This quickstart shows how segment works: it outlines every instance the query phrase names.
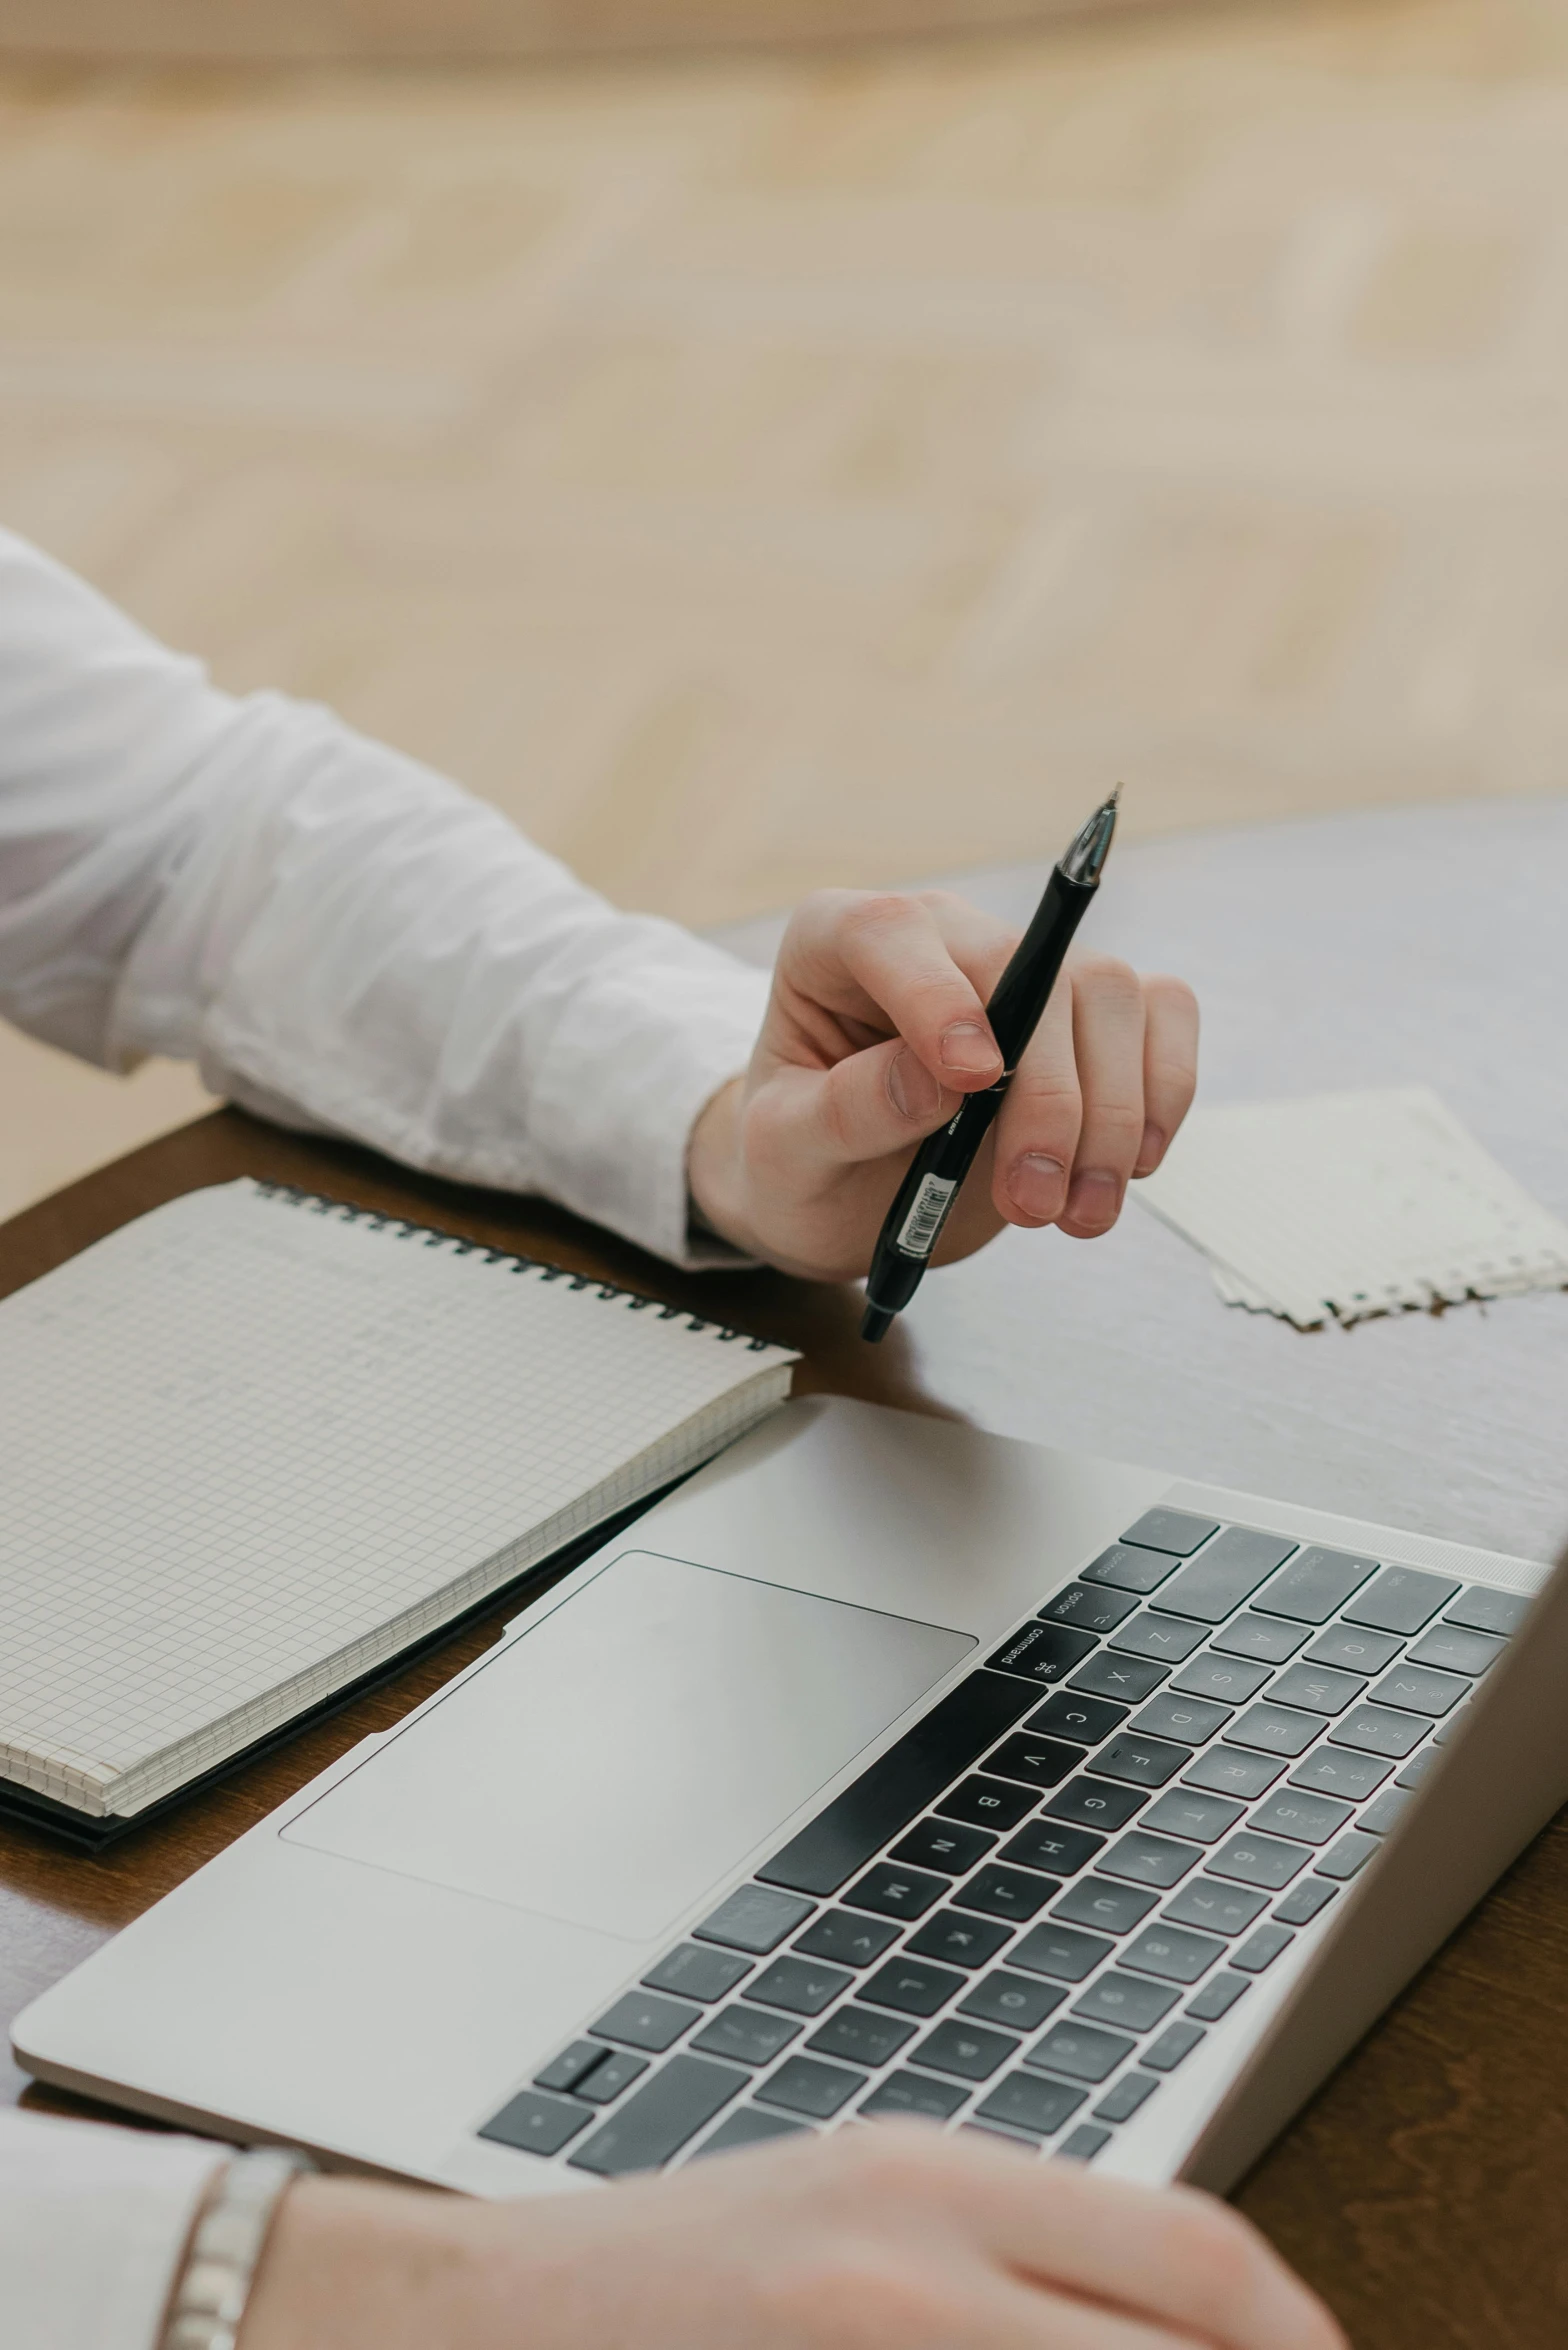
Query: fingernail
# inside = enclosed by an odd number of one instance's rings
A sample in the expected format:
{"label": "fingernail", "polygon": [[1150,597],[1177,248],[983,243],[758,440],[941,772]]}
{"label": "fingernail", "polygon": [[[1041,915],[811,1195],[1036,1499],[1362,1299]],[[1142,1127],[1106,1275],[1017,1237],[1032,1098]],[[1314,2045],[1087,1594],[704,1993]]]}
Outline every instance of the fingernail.
{"label": "fingernail", "polygon": [[945,1067],[967,1074],[982,1074],[997,1067],[1000,1057],[994,1042],[983,1027],[973,1022],[957,1022],[944,1031],[941,1041],[941,1059]]}
{"label": "fingernail", "polygon": [[1060,1212],[1065,1188],[1065,1169],[1061,1162],[1041,1154],[1027,1154],[1014,1163],[1007,1177],[1007,1194],[1019,1211],[1033,1218],[1049,1221]]}
{"label": "fingernail", "polygon": [[1107,1229],[1115,1220],[1120,1208],[1122,1185],[1110,1172],[1091,1170],[1075,1175],[1068,1197],[1067,1215],[1073,1222],[1098,1230]]}
{"label": "fingernail", "polygon": [[934,1117],[941,1104],[941,1089],[937,1080],[913,1052],[906,1048],[896,1056],[888,1071],[887,1088],[895,1107],[904,1118],[923,1123]]}
{"label": "fingernail", "polygon": [[1145,1123],[1137,1161],[1137,1170],[1141,1173],[1148,1173],[1158,1164],[1166,1146],[1166,1138],[1163,1131],[1152,1123]]}

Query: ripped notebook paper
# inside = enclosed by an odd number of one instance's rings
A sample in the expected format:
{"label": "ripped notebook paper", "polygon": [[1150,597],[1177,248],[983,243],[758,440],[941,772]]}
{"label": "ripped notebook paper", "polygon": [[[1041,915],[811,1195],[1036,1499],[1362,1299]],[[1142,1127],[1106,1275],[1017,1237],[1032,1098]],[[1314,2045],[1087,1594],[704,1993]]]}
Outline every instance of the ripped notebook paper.
{"label": "ripped notebook paper", "polygon": [[1302,1328],[1539,1289],[1568,1288],[1568,1226],[1538,1205],[1426,1086],[1327,1094],[1276,1103],[1196,1110],[1158,1173],[1133,1188],[1143,1204],[1204,1253],[1224,1302],[1285,1319]]}

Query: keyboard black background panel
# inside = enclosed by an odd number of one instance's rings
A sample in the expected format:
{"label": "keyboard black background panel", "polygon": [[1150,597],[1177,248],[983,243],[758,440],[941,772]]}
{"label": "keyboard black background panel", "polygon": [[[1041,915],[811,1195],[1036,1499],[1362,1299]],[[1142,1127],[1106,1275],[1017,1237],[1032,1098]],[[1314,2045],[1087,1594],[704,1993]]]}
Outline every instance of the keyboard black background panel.
{"label": "keyboard black background panel", "polygon": [[1222,2068],[1235,2012],[1263,2021],[1295,1971],[1288,1955],[1375,1853],[1528,1603],[1505,1592],[1165,1504],[1153,1507],[1040,1601],[1034,1614],[964,1675],[482,2125],[480,2136],[605,2178],[884,2111],[914,2112],[1090,2161],[1137,2117],[1147,2176],[1179,2149],[1182,2104],[1157,2095],[1174,2070]]}

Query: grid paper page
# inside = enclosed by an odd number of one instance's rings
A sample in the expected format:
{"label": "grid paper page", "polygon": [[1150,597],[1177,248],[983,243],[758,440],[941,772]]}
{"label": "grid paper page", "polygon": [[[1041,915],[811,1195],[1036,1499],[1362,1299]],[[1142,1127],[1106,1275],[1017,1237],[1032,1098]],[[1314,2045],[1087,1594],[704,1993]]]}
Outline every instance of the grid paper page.
{"label": "grid paper page", "polygon": [[1311,1328],[1332,1317],[1346,1324],[1376,1313],[1568,1285],[1568,1227],[1539,1206],[1484,1150],[1428,1087],[1328,1094],[1280,1103],[1194,1111],[1161,1169],[1136,1188],[1145,1205],[1207,1254],[1222,1298]]}
{"label": "grid paper page", "polygon": [[[711,1452],[785,1393],[792,1357],[514,1261],[243,1182],[188,1195],[128,1226],[0,1306],[0,1595],[0,1770],[41,1792],[99,1809],[133,1810],[381,1661],[569,1538]],[[146,1787],[116,1780],[141,1765]]]}

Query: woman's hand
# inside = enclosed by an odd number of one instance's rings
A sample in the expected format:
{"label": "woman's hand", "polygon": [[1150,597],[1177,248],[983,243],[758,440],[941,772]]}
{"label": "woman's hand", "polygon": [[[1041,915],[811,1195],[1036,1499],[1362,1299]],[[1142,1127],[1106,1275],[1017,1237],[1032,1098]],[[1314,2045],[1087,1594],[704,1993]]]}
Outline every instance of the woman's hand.
{"label": "woman's hand", "polygon": [[1138,2188],[978,2139],[952,2139],[916,2122],[855,2128],[821,2139],[701,2162],[662,2179],[504,2204],[482,2204],[338,2180],[307,2180],[291,2190],[274,2225],[239,2339],[239,2350],[1094,2350],[1346,2350],[1341,2331],[1243,2219],[1193,2191]]}
{"label": "woman's hand", "polygon": [[[808,1278],[849,1279],[865,1275],[884,1216],[918,1142],[952,1117],[963,1095],[994,1083],[1003,1066],[983,1008],[1020,935],[953,894],[908,896],[824,891],[807,900],[793,917],[780,950],[768,1012],[748,1072],[709,1103],[694,1128],[689,1165],[691,1196],[706,1223],[748,1253]],[[1070,958],[993,1128],[946,1224],[933,1261],[946,1262],[978,1249],[1006,1223],[1097,1238],[1117,1221],[1128,1180],[1154,1171],[1186,1113],[1195,1091],[1198,1015],[1191,989],[1173,977],[1140,978],[1126,964],[1091,954]]]}

